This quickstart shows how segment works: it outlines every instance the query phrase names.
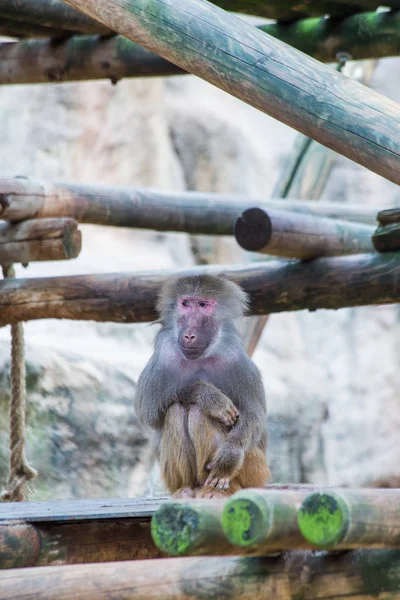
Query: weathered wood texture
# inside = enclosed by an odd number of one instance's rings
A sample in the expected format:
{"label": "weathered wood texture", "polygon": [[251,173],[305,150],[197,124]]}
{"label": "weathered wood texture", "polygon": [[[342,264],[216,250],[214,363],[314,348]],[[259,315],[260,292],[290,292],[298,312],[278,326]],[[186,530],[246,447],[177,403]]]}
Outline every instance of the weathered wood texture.
{"label": "weathered wood texture", "polygon": [[[272,19],[291,21],[306,16],[316,16],[328,14],[344,16],[352,12],[363,10],[375,10],[381,2],[374,0],[354,0],[350,2],[343,3],[327,0],[309,0],[305,3],[301,3],[278,0],[214,0],[216,4],[227,10],[256,15]],[[59,0],[17,0],[0,0],[0,17],[12,18],[23,22],[44,25],[84,33],[98,33],[103,34],[110,33],[110,30],[96,21],[86,18],[79,12],[68,8]],[[400,8],[399,0],[391,0],[385,5]],[[356,4],[355,10],[350,4]]]}
{"label": "weathered wood texture", "polygon": [[83,11],[132,40],[292,127],[360,164],[396,183],[400,183],[400,105],[334,71],[207,2],[196,0],[159,0],[156,5],[145,0],[68,0],[68,4]]}
{"label": "weathered wood texture", "polygon": [[317,598],[321,600],[369,600],[373,598],[400,600],[400,550],[363,550],[334,556],[323,553],[291,552],[280,558],[199,557],[112,563],[45,567],[21,570],[15,569],[0,572],[0,600],[76,600],[109,600],[114,597],[120,600],[185,600],[197,598],[212,600],[219,598],[263,600],[270,598],[274,600],[293,600],[301,598]]}
{"label": "weathered wood texture", "polygon": [[396,208],[395,209],[383,210],[378,213],[378,219],[379,225],[372,238],[374,246],[379,252],[388,252],[398,250],[400,250],[400,209]]}
{"label": "weathered wood texture", "polygon": [[29,24],[33,24],[76,32],[88,33],[107,34],[112,33],[109,28],[87,17],[80,12],[72,9],[63,2],[59,0],[25,0],[0,0],[0,19],[7,18]]}
{"label": "weathered wood texture", "polygon": [[289,258],[310,259],[320,256],[330,256],[370,252],[374,250],[371,238],[374,233],[374,228],[370,226],[314,217],[287,212],[265,211],[259,208],[249,208],[240,215],[235,224],[235,237],[240,246],[249,251]]}
{"label": "weathered wood texture", "polygon": [[178,193],[142,188],[114,187],[61,183],[46,183],[30,181],[23,179],[0,179],[0,219],[15,221],[37,218],[70,217],[82,223],[152,229],[159,231],[183,231],[194,234],[232,235],[236,219],[244,210],[252,206],[258,206],[266,210],[285,210],[306,214],[336,218],[366,223],[376,223],[376,215],[382,207],[367,206],[362,204],[351,205],[333,202],[320,204],[304,201],[273,199],[267,201],[247,198],[236,195],[224,195],[192,192]]}
{"label": "weathered wood texture", "polygon": [[[265,314],[293,310],[327,308],[334,309],[351,306],[400,302],[400,257],[396,253],[376,254],[321,258],[306,262],[298,261],[272,261],[245,266],[228,266],[200,267],[178,272],[182,274],[211,273],[226,277],[239,284],[249,293],[251,300],[251,314]],[[77,320],[128,322],[144,322],[156,319],[154,308],[156,298],[162,284],[171,273],[159,273],[88,275],[33,279],[5,280],[0,282],[0,325],[41,318],[65,318]]]}
{"label": "weathered wood texture", "polygon": [[17,223],[0,222],[0,264],[5,265],[19,262],[25,264],[32,261],[55,260],[63,260],[75,258],[80,254],[82,239],[76,220],[68,218],[47,218],[28,220]]}
{"label": "weathered wood texture", "polygon": [[[92,36],[73,36],[63,41],[41,40],[26,40],[14,43],[0,44],[0,84],[40,83],[87,80],[107,78],[115,82],[125,77],[165,76],[187,73],[183,69],[121,36],[104,37]],[[398,55],[400,51],[400,12],[383,13],[359,13],[343,20],[331,19],[306,19],[286,24],[272,24],[262,25],[258,28],[323,62],[335,61],[338,52],[344,51],[354,59],[364,59]],[[64,32],[44,27],[19,23],[22,29],[21,34],[30,37],[43,37],[60,36]],[[1,20],[0,33],[14,35],[18,28],[18,22]]]}
{"label": "weathered wood texture", "polygon": [[144,497],[135,499],[127,498],[116,498],[80,500],[33,502],[25,503],[14,502],[0,503],[0,524],[11,520],[16,521],[22,520],[31,523],[84,521],[105,519],[132,518],[139,518],[150,517],[168,497]]}
{"label": "weathered wood texture", "polygon": [[400,547],[400,490],[342,490],[315,492],[305,498],[299,511],[299,527],[305,539],[317,547],[335,549],[335,550],[367,547],[371,548]]}
{"label": "weathered wood texture", "polygon": [[54,521],[32,525],[20,522],[8,523],[0,523],[0,569],[19,568],[37,566],[102,562],[156,558],[162,556],[162,552],[157,548],[152,540],[150,529],[150,517],[144,518],[88,520],[76,522]]}

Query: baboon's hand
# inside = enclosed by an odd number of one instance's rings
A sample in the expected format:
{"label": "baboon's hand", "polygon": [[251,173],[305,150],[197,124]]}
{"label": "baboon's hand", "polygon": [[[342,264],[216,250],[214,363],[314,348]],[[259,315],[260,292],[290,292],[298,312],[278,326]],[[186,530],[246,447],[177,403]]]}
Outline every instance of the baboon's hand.
{"label": "baboon's hand", "polygon": [[212,461],[205,468],[210,472],[204,484],[206,486],[214,487],[221,490],[228,490],[230,482],[240,470],[243,464],[244,458],[244,452],[242,448],[236,446],[232,446],[227,444],[223,444],[216,453]]}

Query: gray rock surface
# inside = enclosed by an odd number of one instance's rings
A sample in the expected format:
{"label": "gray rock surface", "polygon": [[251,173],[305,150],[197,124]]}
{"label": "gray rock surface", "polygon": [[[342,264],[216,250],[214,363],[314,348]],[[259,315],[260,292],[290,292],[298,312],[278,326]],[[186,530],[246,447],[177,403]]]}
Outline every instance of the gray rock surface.
{"label": "gray rock surface", "polygon": [[[44,86],[13,86],[0,88],[0,177],[23,175],[34,178],[57,179],[237,193],[266,198],[271,192],[278,172],[292,146],[296,134],[288,128],[191,76],[163,80],[124,81],[113,87],[108,82]],[[399,477],[400,447],[398,443],[400,429],[399,310],[394,306],[271,315],[254,358],[264,375],[269,409],[269,452],[275,481],[365,485],[393,481]],[[132,406],[136,379],[150,355],[154,326],[43,321],[26,324],[29,411],[26,453],[39,472],[35,499],[136,495],[142,493],[148,478],[147,432],[136,421]],[[87,226],[83,228],[83,250],[78,260],[30,265],[27,271],[17,268],[18,277],[183,267],[194,262],[237,262],[247,259],[230,239],[192,238],[181,235]],[[322,197],[327,200],[400,204],[400,188],[339,157]],[[0,328],[0,485],[7,480],[7,433],[9,330]],[[372,85],[398,100],[400,96],[400,75],[393,59],[380,64]],[[159,490],[155,472],[149,490]]]}

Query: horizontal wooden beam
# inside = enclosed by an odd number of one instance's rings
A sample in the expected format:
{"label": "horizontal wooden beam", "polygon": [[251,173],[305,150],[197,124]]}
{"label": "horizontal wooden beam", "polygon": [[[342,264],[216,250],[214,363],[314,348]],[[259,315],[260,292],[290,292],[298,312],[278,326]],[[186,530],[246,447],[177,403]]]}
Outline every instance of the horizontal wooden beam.
{"label": "horizontal wooden beam", "polygon": [[294,600],[300,598],[317,598],[321,600],[367,600],[386,597],[395,600],[400,600],[400,550],[364,550],[336,555],[320,553],[300,552],[287,553],[280,558],[201,557],[119,562],[96,564],[59,566],[23,569],[12,569],[0,572],[0,600],[13,600],[19,598],[26,600],[53,600],[57,598],[64,600],[99,600],[108,598],[148,600],[188,600],[194,598],[213,600],[217,598],[250,598],[254,600],[269,598],[276,600]]}
{"label": "horizontal wooden beam", "polygon": [[[103,34],[110,33],[110,29],[105,27],[96,21],[83,16],[80,12],[66,7],[61,0],[37,0],[33,3],[29,0],[19,0],[17,5],[14,0],[0,0],[0,18],[6,18],[18,20],[22,23],[29,23],[84,33]],[[341,4],[335,1],[327,0],[309,0],[305,3],[298,4],[279,0],[258,1],[250,0],[215,0],[214,3],[224,9],[240,13],[240,12],[272,19],[290,21],[307,16],[321,16],[327,14],[345,16],[355,10],[347,3]],[[361,8],[375,10],[380,4],[379,0],[353,0],[358,12]],[[397,0],[391,0],[390,6],[396,6]]]}
{"label": "horizontal wooden beam", "polygon": [[160,556],[160,552],[152,541],[150,529],[150,519],[154,512],[165,502],[167,498],[149,498],[127,499],[104,499],[17,503],[0,503],[0,569],[4,569],[57,564],[67,564],[155,558]]}
{"label": "horizontal wooden beam", "polygon": [[266,210],[279,210],[346,220],[375,224],[377,214],[383,207],[335,202],[323,202],[319,203],[293,200],[271,199],[267,201],[234,195],[221,195],[213,193],[183,192],[168,192],[155,189],[99,186],[65,183],[45,183],[19,179],[0,179],[0,220],[19,221],[24,219],[43,218],[70,217],[81,223],[151,229],[159,231],[181,231],[194,234],[233,235],[235,220],[247,207],[258,206]]}
{"label": "horizontal wooden beam", "polygon": [[48,218],[28,220],[18,223],[0,222],[0,265],[8,265],[14,263],[27,264],[32,261],[63,260],[76,258],[80,254],[82,239],[77,222],[70,218]]}
{"label": "horizontal wooden beam", "polygon": [[[0,35],[2,36],[22,38],[49,38],[54,37],[61,38],[69,34],[65,30],[19,21],[2,17],[0,17]],[[1,50],[9,46],[9,42],[0,43],[0,55],[2,61]]]}
{"label": "horizontal wooden beam", "polygon": [[240,246],[249,251],[289,258],[295,258],[307,260],[321,256],[330,256],[374,252],[374,247],[371,240],[375,228],[365,225],[352,223],[281,211],[265,211],[259,208],[249,208],[240,215],[235,224],[235,237]]}
{"label": "horizontal wooden beam", "polygon": [[398,137],[400,126],[400,105],[310,58],[209,3],[196,0],[158,0],[157,8],[146,0],[66,0],[68,4],[96,19],[132,40],[266,113],[358,163],[400,185],[400,149]]}
{"label": "horizontal wooden beam", "polygon": [[[319,258],[312,261],[275,261],[235,267],[229,266],[198,267],[178,272],[182,274],[210,273],[228,278],[240,285],[249,293],[251,300],[250,314],[268,314],[274,312],[323,308],[332,309],[373,304],[384,304],[400,302],[400,255],[394,253],[341,256],[339,257]],[[146,322],[156,319],[154,306],[160,287],[172,272],[155,273],[150,272],[141,274],[133,273],[97,275],[85,275],[0,281],[0,325],[45,318],[124,322]]]}
{"label": "horizontal wooden beam", "polygon": [[73,9],[60,0],[36,0],[33,2],[30,0],[19,0],[16,2],[13,0],[0,0],[0,20],[7,18],[23,23],[32,24],[59,29],[68,30],[72,32],[93,33],[105,35],[112,33],[109,28]]}
{"label": "horizontal wooden beam", "polygon": [[[74,36],[64,40],[25,40],[14,43],[0,44],[0,84],[41,83],[88,80],[108,78],[114,82],[126,77],[149,77],[182,74],[187,72],[179,67],[122,36],[103,37],[95,36]],[[379,58],[398,55],[400,51],[400,12],[360,13],[342,19],[326,18],[303,19],[293,23],[260,25],[259,29],[285,42],[322,62],[331,62],[337,60],[337,53],[344,52],[353,59]],[[42,37],[61,36],[62,32],[35,25],[28,25],[20,22],[21,34],[30,37]],[[12,31],[18,31],[18,22],[1,20],[0,33],[13,35]]]}
{"label": "horizontal wooden beam", "polygon": [[303,501],[299,511],[298,521],[300,530],[307,541],[317,547],[339,550],[355,548],[372,547],[377,548],[400,547],[400,516],[398,508],[400,503],[400,490],[373,490],[327,490],[320,492],[314,492],[306,497]]}

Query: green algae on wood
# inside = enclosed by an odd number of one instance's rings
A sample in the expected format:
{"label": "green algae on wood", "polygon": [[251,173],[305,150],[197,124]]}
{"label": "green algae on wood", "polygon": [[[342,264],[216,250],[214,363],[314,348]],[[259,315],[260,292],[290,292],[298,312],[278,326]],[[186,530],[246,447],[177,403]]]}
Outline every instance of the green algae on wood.
{"label": "green algae on wood", "polygon": [[302,504],[298,514],[298,522],[300,531],[309,542],[318,546],[326,546],[338,541],[343,533],[346,529],[348,520],[348,512],[345,504],[341,500],[331,493],[320,493],[316,492],[307,497]]}
{"label": "green algae on wood", "polygon": [[206,500],[200,501],[193,500],[186,502],[168,502],[157,510],[152,519],[151,530],[153,539],[158,548],[172,556],[234,554],[234,549],[224,536],[220,520],[222,509],[222,500],[215,502]]}

